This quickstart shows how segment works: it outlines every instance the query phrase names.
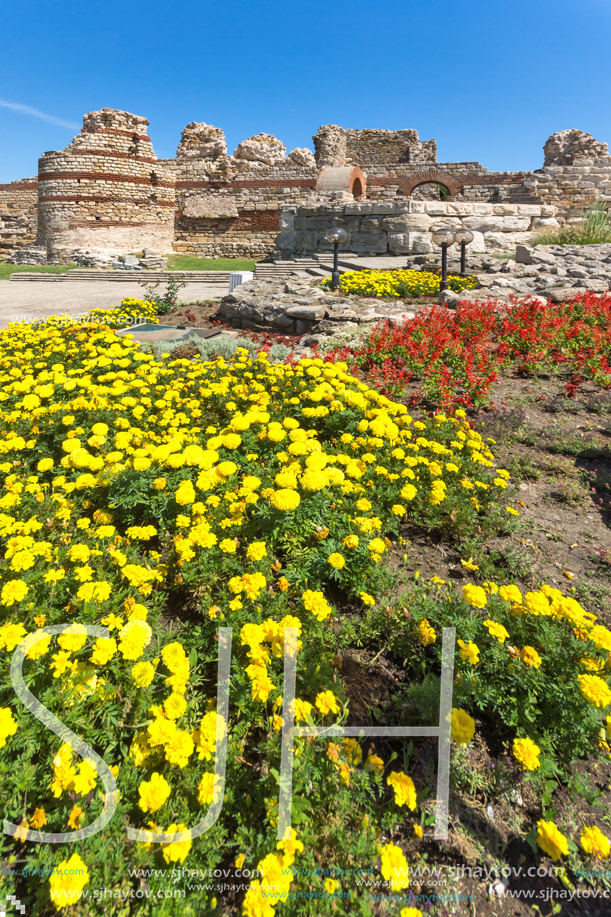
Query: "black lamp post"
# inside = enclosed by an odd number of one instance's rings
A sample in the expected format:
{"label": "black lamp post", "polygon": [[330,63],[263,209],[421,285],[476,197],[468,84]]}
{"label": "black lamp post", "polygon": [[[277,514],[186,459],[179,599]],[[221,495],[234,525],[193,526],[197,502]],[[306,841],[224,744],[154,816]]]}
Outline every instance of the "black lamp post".
{"label": "black lamp post", "polygon": [[460,275],[464,277],[466,274],[466,246],[472,242],[474,238],[474,234],[470,231],[465,229],[458,229],[455,233],[455,241],[461,246],[460,269]]}
{"label": "black lamp post", "polygon": [[347,237],[347,232],[343,229],[339,227],[333,227],[325,233],[325,239],[334,245],[334,255],[332,277],[331,289],[335,291],[339,288],[340,274],[339,276],[338,249],[339,245],[346,241]]}
{"label": "black lamp post", "polygon": [[449,285],[447,279],[447,249],[455,242],[455,234],[451,229],[444,228],[436,230],[432,234],[432,239],[435,244],[441,247],[442,263],[442,278],[440,284],[440,293],[449,289]]}

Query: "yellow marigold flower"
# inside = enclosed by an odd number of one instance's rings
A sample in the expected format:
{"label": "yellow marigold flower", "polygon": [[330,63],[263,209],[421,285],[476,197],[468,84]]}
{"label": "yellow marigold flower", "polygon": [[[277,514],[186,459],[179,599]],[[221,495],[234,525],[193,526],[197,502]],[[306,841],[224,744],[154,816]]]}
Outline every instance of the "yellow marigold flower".
{"label": "yellow marigold flower", "polygon": [[595,826],[588,827],[584,826],[582,829],[580,839],[580,846],[587,855],[599,858],[607,858],[611,850],[611,844],[608,837],[605,835]]}
{"label": "yellow marigold flower", "polygon": [[413,500],[417,495],[417,490],[415,486],[409,483],[405,484],[400,493],[402,499],[408,501]]}
{"label": "yellow marigold flower", "polygon": [[22,601],[28,593],[29,588],[23,580],[9,580],[2,588],[0,596],[0,604],[7,606],[11,606]]}
{"label": "yellow marigold flower", "polygon": [[9,708],[0,708],[0,748],[5,747],[7,738],[17,732],[17,724],[13,716],[12,710]]}
{"label": "yellow marigold flower", "polygon": [[451,715],[451,739],[460,744],[469,744],[475,733],[475,721],[470,715],[463,710],[458,708],[452,708]]}
{"label": "yellow marigold flower", "polygon": [[152,630],[148,623],[144,621],[136,619],[130,621],[121,629],[119,637],[119,649],[124,659],[130,660],[136,660],[142,655],[152,636]]}
{"label": "yellow marigold flower", "polygon": [[597,707],[606,707],[611,705],[611,691],[605,681],[598,676],[594,675],[583,674],[577,676],[580,688],[585,698]]}
{"label": "yellow marigold flower", "polygon": [[522,596],[520,591],[516,585],[506,585],[499,587],[498,594],[502,600],[514,603],[521,604],[522,600]]}
{"label": "yellow marigold flower", "polygon": [[369,606],[375,606],[375,599],[369,594],[365,592],[359,592],[359,596],[364,605]]}
{"label": "yellow marigold flower", "polygon": [[540,753],[539,747],[529,738],[516,738],[513,742],[513,753],[515,758],[521,765],[524,770],[536,770],[540,765],[539,757]]}
{"label": "yellow marigold flower", "polygon": [[383,759],[376,755],[370,753],[365,761],[365,765],[364,766],[367,771],[374,773],[382,774],[384,770],[384,764]]}
{"label": "yellow marigold flower", "polygon": [[384,879],[390,882],[392,891],[397,892],[409,887],[409,868],[404,855],[400,848],[391,843],[389,843],[378,849],[381,861],[381,872]]}
{"label": "yellow marigold flower", "polygon": [[295,718],[296,722],[307,721],[307,718],[311,716],[313,709],[313,705],[307,701],[296,698],[294,703],[295,711]]}
{"label": "yellow marigold flower", "polygon": [[36,808],[32,817],[30,823],[31,828],[37,830],[44,826],[47,822],[46,814],[44,808]]}
{"label": "yellow marigold flower", "polygon": [[0,627],[0,649],[5,649],[10,652],[20,643],[27,634],[25,627],[21,623],[15,624],[10,622]]}
{"label": "yellow marigold flower", "polygon": [[155,667],[149,662],[138,662],[131,670],[131,677],[137,687],[147,687],[152,683],[155,673]]}
{"label": "yellow marigold flower", "polygon": [[495,622],[487,618],[483,623],[487,628],[490,634],[501,643],[510,637],[509,633],[504,626],[497,622]]}
{"label": "yellow marigold flower", "polygon": [[549,601],[543,593],[539,592],[529,592],[525,594],[523,602],[524,606],[530,614],[537,616],[538,615],[550,615],[550,608]]}
{"label": "yellow marigold flower", "polygon": [[357,535],[352,534],[347,536],[343,540],[343,545],[347,548],[351,550],[355,549],[359,543],[359,539]]}
{"label": "yellow marigold flower", "polygon": [[[192,840],[188,840],[180,842],[177,841],[163,846],[163,858],[167,864],[174,862],[184,862],[191,848],[192,844]],[[175,834],[185,832],[189,830],[187,826],[183,823],[177,824],[173,823],[168,827],[164,833],[171,834]]]}
{"label": "yellow marigold flower", "polygon": [[329,617],[331,613],[331,609],[322,592],[310,590],[306,590],[302,595],[302,600],[304,607],[314,615],[318,621],[322,621]]}
{"label": "yellow marigold flower", "polygon": [[285,488],[275,491],[273,491],[270,497],[270,502],[277,510],[284,511],[293,511],[299,506],[301,499],[299,495],[296,491]]}
{"label": "yellow marigold flower", "polygon": [[437,634],[433,627],[429,623],[425,617],[419,623],[417,628],[419,636],[420,643],[425,646],[435,643],[437,638]]}
{"label": "yellow marigold flower", "polygon": [[569,852],[567,839],[558,829],[554,822],[541,819],[537,823],[537,827],[538,831],[536,841],[538,846],[555,861],[559,860],[564,855],[568,855]]}
{"label": "yellow marigold flower", "polygon": [[248,559],[256,562],[262,560],[267,554],[267,549],[264,542],[252,542],[247,549],[246,554]]}
{"label": "yellow marigold flower", "polygon": [[477,645],[473,642],[466,643],[460,639],[458,641],[460,655],[464,662],[468,662],[472,665],[477,665],[479,662],[479,655],[480,651]]}
{"label": "yellow marigold flower", "polygon": [[606,650],[607,652],[611,651],[611,632],[605,627],[601,625],[596,625],[589,632],[589,638],[598,648]]}
{"label": "yellow marigold flower", "polygon": [[524,646],[520,652],[520,658],[526,665],[538,668],[542,665],[542,660],[537,651],[532,646]]}
{"label": "yellow marigold flower", "polygon": [[315,701],[315,705],[322,715],[325,716],[330,713],[338,714],[340,709],[336,696],[329,690],[318,693]]}
{"label": "yellow marigold flower", "polygon": [[[213,801],[218,802],[223,781],[219,776],[215,778],[215,773],[204,773],[198,787],[198,801],[201,806],[210,805]],[[244,858],[242,856],[242,863]]]}
{"label": "yellow marigold flower", "polygon": [[170,794],[171,790],[170,786],[164,777],[157,772],[153,772],[149,781],[145,781],[141,782],[138,789],[139,795],[139,807],[144,812],[155,812],[164,805]]}
{"label": "yellow marigold flower", "polygon": [[79,855],[75,853],[67,860],[61,861],[54,871],[49,880],[51,900],[57,910],[74,905],[82,895],[82,890],[89,881],[89,873],[87,867]]}
{"label": "yellow marigold flower", "polygon": [[406,806],[413,811],[416,807],[416,799],[417,799],[415,786],[412,779],[407,775],[399,771],[395,771],[390,774],[387,779],[387,784],[393,788],[395,797],[395,802],[399,807]]}
{"label": "yellow marigold flower", "polygon": [[487,603],[487,596],[485,590],[481,587],[471,584],[467,584],[463,586],[462,591],[463,598],[468,605],[478,608],[484,608]]}
{"label": "yellow marigold flower", "polygon": [[334,552],[328,558],[328,563],[335,569],[342,569],[345,565],[345,559],[340,553]]}

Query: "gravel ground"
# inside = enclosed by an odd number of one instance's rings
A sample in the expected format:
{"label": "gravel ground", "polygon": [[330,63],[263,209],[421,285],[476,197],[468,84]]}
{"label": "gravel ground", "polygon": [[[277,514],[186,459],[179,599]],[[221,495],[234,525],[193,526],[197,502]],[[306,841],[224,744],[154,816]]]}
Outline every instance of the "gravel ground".
{"label": "gravel ground", "polygon": [[[6,328],[10,322],[28,322],[54,314],[65,314],[76,315],[91,308],[118,305],[123,297],[130,296],[143,297],[144,291],[140,284],[132,282],[121,283],[100,281],[68,282],[63,283],[49,282],[19,282],[0,279],[0,328]],[[188,284],[180,290],[180,301],[186,303],[222,296],[226,291],[225,284],[211,284],[198,282]]]}

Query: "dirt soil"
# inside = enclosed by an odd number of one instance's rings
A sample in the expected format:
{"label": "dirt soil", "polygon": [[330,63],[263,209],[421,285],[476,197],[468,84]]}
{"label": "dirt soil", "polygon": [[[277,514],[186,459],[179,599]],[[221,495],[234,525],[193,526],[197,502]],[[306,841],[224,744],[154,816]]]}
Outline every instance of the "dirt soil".
{"label": "dirt soil", "polygon": [[[511,471],[513,488],[505,491],[507,502],[521,513],[516,529],[506,536],[496,536],[483,545],[441,543],[414,529],[404,532],[410,543],[394,549],[392,563],[397,573],[412,579],[417,570],[423,579],[436,575],[460,585],[473,580],[473,575],[461,565],[461,558],[478,564],[480,578],[516,584],[525,592],[546,582],[572,595],[588,610],[598,615],[602,623],[611,624],[611,393],[585,385],[571,400],[565,396],[565,381],[551,378],[529,379],[505,376],[492,389],[493,409],[472,411],[469,420],[482,434],[495,440],[491,447],[501,466]],[[493,755],[480,737],[466,752],[460,779],[452,789],[450,831],[446,843],[414,839],[407,824],[404,849],[409,863],[426,850],[428,865],[442,867],[444,879],[420,882],[420,894],[452,896],[433,905],[414,901],[424,914],[499,917],[526,917],[533,914],[591,917],[611,916],[611,871],[604,860],[586,865],[599,875],[594,883],[575,881],[575,877],[510,875],[504,886],[476,869],[504,866],[525,872],[532,865],[552,868],[560,865],[532,850],[522,838],[541,815],[535,800],[528,797],[528,784],[520,784],[520,792],[493,793],[491,776],[507,765],[502,758]],[[574,767],[574,780],[588,786],[584,795],[558,787],[554,792],[554,805],[567,816],[577,837],[586,817],[608,832],[611,801],[611,762],[594,756]],[[348,693],[353,695],[364,724],[371,709],[389,707],[387,699],[402,677],[383,658],[373,661],[353,655],[342,673]],[[421,772],[428,785],[435,785],[437,750],[434,743],[416,741],[410,772]],[[589,896],[594,887],[600,897]],[[476,732],[486,734],[485,724]],[[409,885],[417,893],[418,882]]]}

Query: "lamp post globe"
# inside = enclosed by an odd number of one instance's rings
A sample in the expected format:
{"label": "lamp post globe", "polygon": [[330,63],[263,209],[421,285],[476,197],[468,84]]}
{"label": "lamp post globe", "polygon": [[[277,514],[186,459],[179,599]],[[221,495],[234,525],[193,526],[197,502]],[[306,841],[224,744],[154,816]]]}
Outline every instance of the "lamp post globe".
{"label": "lamp post globe", "polygon": [[455,239],[458,244],[460,244],[461,250],[461,266],[460,270],[461,276],[465,276],[466,272],[466,246],[472,242],[474,238],[474,234],[470,231],[466,229],[460,229],[455,232]]}
{"label": "lamp post globe", "polygon": [[442,228],[432,232],[432,239],[435,244],[441,247],[442,262],[441,266],[442,270],[442,278],[440,284],[440,293],[448,289],[449,285],[447,279],[447,250],[455,242],[455,233],[450,229]]}
{"label": "lamp post globe", "polygon": [[333,227],[326,231],[325,240],[334,245],[334,253],[332,277],[331,289],[336,291],[339,287],[339,276],[338,249],[339,245],[345,242],[348,234],[342,227]]}

